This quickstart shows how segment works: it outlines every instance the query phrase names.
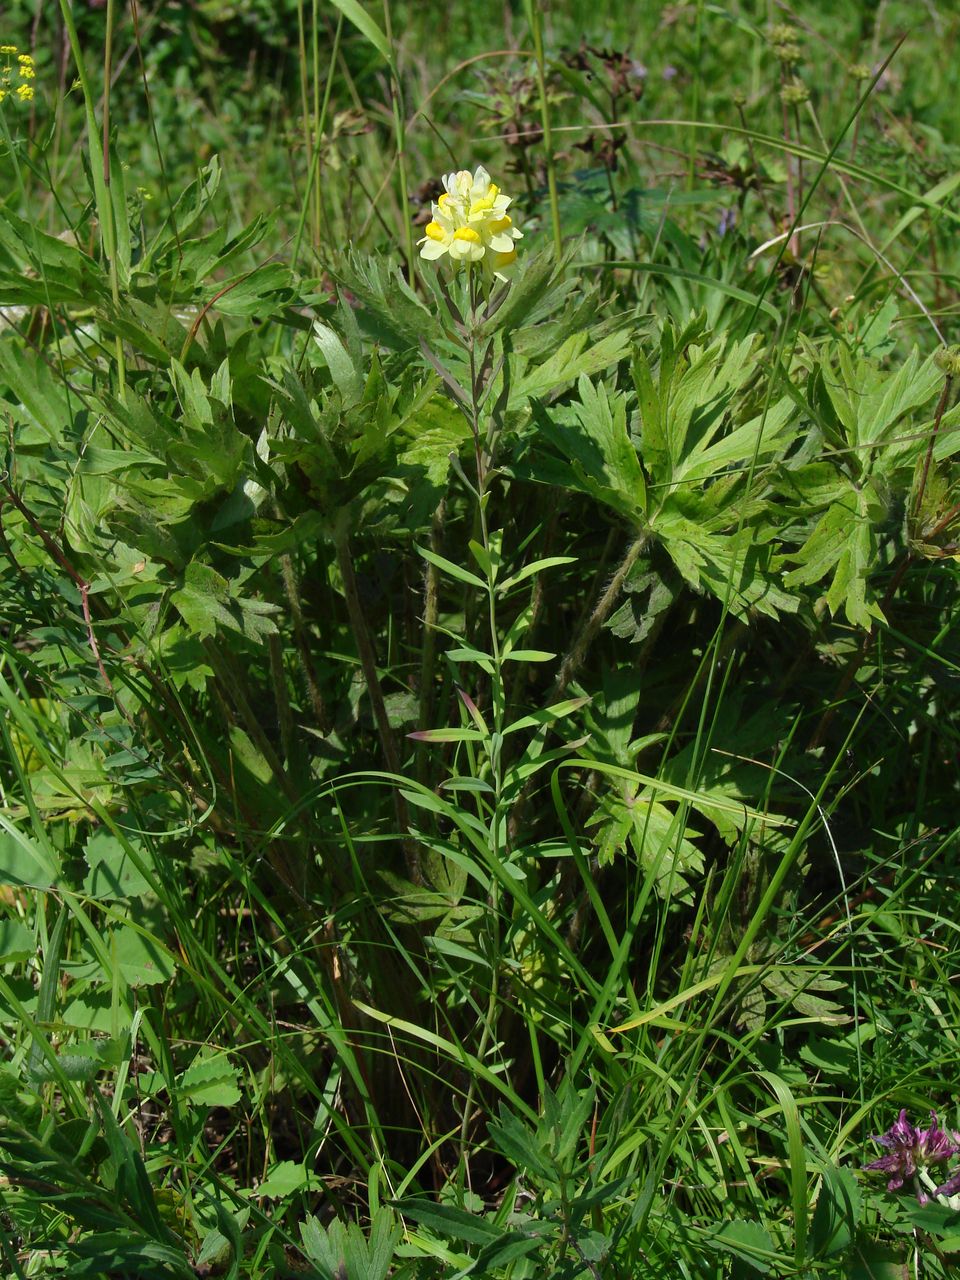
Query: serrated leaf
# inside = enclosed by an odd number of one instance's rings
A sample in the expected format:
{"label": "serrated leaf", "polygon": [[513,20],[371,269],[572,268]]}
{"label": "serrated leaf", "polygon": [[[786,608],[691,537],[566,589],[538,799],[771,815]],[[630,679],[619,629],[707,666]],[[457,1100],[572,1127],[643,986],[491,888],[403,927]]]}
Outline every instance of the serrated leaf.
{"label": "serrated leaf", "polygon": [[204,1106],[234,1106],[242,1096],[237,1084],[237,1070],[231,1063],[227,1053],[198,1056],[177,1080],[178,1094],[185,1099]]}
{"label": "serrated leaf", "polygon": [[171,599],[190,630],[201,638],[212,637],[221,628],[232,630],[258,642],[275,633],[277,628],[270,615],[276,611],[274,606],[264,602],[241,597],[232,583],[209,566],[194,560],[185,569],[183,587],[173,593]]}
{"label": "serrated leaf", "polygon": [[773,1242],[768,1231],[759,1222],[735,1219],[724,1223],[708,1233],[710,1247],[732,1254],[751,1271],[758,1274],[767,1274],[776,1258]]}

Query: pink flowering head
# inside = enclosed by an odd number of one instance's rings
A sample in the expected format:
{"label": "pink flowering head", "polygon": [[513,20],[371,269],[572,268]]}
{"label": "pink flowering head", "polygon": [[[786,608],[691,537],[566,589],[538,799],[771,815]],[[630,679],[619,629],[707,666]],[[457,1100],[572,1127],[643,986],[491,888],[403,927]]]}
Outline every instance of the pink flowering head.
{"label": "pink flowering head", "polygon": [[[899,1190],[907,1180],[914,1180],[919,1171],[944,1163],[960,1152],[960,1135],[940,1128],[935,1111],[931,1113],[930,1128],[922,1129],[909,1123],[905,1109],[901,1111],[897,1119],[885,1134],[872,1136],[872,1140],[887,1148],[886,1154],[863,1166],[864,1170],[880,1172],[888,1175],[887,1188],[891,1191]],[[922,1201],[928,1198],[917,1188]],[[959,1180],[956,1175],[950,1182]],[[937,1195],[944,1189],[938,1188]]]}

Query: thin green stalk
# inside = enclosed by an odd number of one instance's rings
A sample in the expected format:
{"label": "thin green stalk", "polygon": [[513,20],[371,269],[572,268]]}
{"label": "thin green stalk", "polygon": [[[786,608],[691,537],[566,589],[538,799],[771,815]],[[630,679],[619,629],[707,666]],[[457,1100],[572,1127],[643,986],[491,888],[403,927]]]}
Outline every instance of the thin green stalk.
{"label": "thin green stalk", "polygon": [[[439,571],[435,564],[427,562],[424,575],[424,598],[419,695],[418,729],[423,732],[431,727],[433,714],[437,640],[436,626],[439,615]],[[442,499],[435,512],[431,526],[430,543],[432,552],[439,555],[446,503]],[[417,767],[418,782],[425,783],[429,756],[427,743],[421,743],[418,748]]]}
{"label": "thin green stalk", "polygon": [[[695,29],[694,70],[692,81],[691,120],[698,120],[700,115],[701,70],[703,33],[703,0],[697,0]],[[694,189],[696,181],[696,133],[690,132],[688,144],[688,159],[687,186],[690,191]]]}
{"label": "thin green stalk", "polygon": [[287,553],[280,557],[281,578],[293,625],[293,635],[308,696],[316,725],[324,735],[330,730],[329,717],[311,656],[308,636],[300,600],[300,585],[296,569],[291,555]]}
{"label": "thin green stalk", "polygon": [[[319,158],[326,112],[325,108],[333,78],[334,66],[332,60],[329,68],[324,93],[324,106],[321,107],[320,92],[319,7],[318,0],[312,0],[312,51],[313,83],[313,129],[316,152]],[[320,164],[314,166],[313,198],[313,247],[318,250],[321,243],[322,202]]]}
{"label": "thin green stalk", "polygon": [[649,537],[645,531],[632,542],[606,588],[564,658],[545,705],[550,705],[560,698],[578,672],[590,648],[617,600],[629,574],[647,545]]}
{"label": "thin green stalk", "polygon": [[[104,50],[103,115],[102,127],[103,171],[104,186],[107,194],[107,209],[100,213],[107,212],[113,248],[109,258],[109,267],[112,299],[118,311],[120,306],[119,278],[117,261],[118,239],[118,230],[116,222],[116,210],[111,189],[110,150],[110,118],[113,54],[113,37],[115,18],[115,0],[107,0],[105,41]],[[118,333],[114,339],[119,383],[119,398],[125,400],[126,383],[125,370],[125,358],[122,339]]]}
{"label": "thin green stalk", "polygon": [[[104,112],[102,141],[98,132],[94,109],[94,99],[69,0],[60,0],[61,12],[76,66],[84,102],[91,174],[100,229],[101,247],[108,266],[114,304],[119,307],[119,283],[117,259],[117,233],[114,208],[110,190],[109,151],[109,120],[110,80],[112,65],[112,35],[115,0],[108,0],[104,68]],[[115,338],[120,398],[125,398],[125,361],[121,337]]]}
{"label": "thin green stalk", "polygon": [[[308,65],[306,37],[306,27],[304,9],[304,0],[297,0],[298,63],[301,122],[304,150],[304,155],[312,158],[313,153],[312,144],[309,102]],[[304,201],[309,200],[310,182],[304,195]]]}
{"label": "thin green stalk", "polygon": [[552,230],[555,250],[558,260],[562,257],[563,245],[555,162],[552,141],[551,119],[547,94],[546,77],[541,15],[538,0],[526,0],[526,11],[533,41],[536,65],[539,101],[547,175]]}
{"label": "thin green stalk", "polygon": [[[412,288],[415,282],[415,252],[410,208],[406,167],[406,122],[401,85],[395,57],[391,57],[390,67],[390,92],[396,144],[396,155],[400,192],[401,214],[404,230],[404,249],[407,267],[408,282]],[[389,0],[383,0],[384,30],[389,45],[393,50],[393,34]]]}
{"label": "thin green stalk", "polygon": [[[389,772],[396,777],[403,773],[395,736],[391,726],[379,677],[373,644],[361,605],[346,519],[342,517],[337,521],[334,538],[348,615],[361,664],[385,763]],[[406,802],[395,785],[392,792],[398,826],[403,838],[408,873],[413,883],[420,884],[422,879],[417,853],[413,843],[408,837],[409,817]]]}
{"label": "thin green stalk", "polygon": [[[469,422],[473,438],[476,475],[477,508],[485,565],[490,651],[493,669],[490,681],[493,725],[489,749],[493,801],[490,822],[490,854],[495,864],[509,857],[509,837],[503,805],[503,765],[502,748],[506,709],[503,673],[503,657],[498,634],[496,610],[496,581],[500,558],[499,547],[494,545],[487,522],[489,455],[495,436],[492,422],[485,444],[480,422],[483,397],[477,347],[477,332],[481,321],[476,270],[470,269],[471,309],[468,342],[470,373],[470,407]],[[490,989],[476,1054],[478,1060],[482,1061],[493,1037],[499,997],[500,904],[501,888],[495,879],[490,892],[491,930]],[[472,1075],[467,1091],[460,1133],[461,1168],[468,1169],[466,1154],[470,1119],[478,1081]]]}
{"label": "thin green stalk", "polygon": [[[334,71],[339,51],[343,22],[343,17],[341,13],[336,26],[322,104],[316,125],[309,171],[300,210],[292,257],[293,265],[298,261],[310,207],[310,195],[315,183],[319,184],[319,170],[322,136],[325,126],[332,88]],[[281,335],[278,328],[278,344]]]}
{"label": "thin green stalk", "polygon": [[283,649],[279,634],[272,634],[268,640],[268,649],[271,683],[273,687],[275,705],[285,765],[289,769],[296,759],[296,737],[294,720],[289,698],[283,661]]}

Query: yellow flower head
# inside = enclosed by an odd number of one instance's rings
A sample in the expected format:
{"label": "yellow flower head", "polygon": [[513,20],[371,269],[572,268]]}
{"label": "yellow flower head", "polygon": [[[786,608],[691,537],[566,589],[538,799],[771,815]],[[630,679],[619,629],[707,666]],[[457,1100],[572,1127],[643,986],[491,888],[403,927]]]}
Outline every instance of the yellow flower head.
{"label": "yellow flower head", "polygon": [[0,45],[0,56],[5,56],[5,65],[0,66],[0,103],[8,97],[25,102],[34,99],[34,87],[29,83],[36,75],[34,58],[29,54],[19,54],[17,45]]}
{"label": "yellow flower head", "polygon": [[481,263],[503,280],[500,268],[511,265],[516,258],[515,243],[522,235],[507,212],[512,200],[502,194],[481,165],[473,174],[465,169],[443,176],[444,191],[432,207],[432,218],[419,242],[421,258],[433,261],[447,256],[455,267]]}

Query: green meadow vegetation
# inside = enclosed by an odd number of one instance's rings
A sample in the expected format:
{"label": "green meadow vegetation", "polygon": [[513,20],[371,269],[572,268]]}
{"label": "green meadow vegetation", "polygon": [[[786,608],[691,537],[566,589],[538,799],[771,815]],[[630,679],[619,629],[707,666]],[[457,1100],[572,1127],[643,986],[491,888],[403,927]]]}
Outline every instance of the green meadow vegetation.
{"label": "green meadow vegetation", "polygon": [[947,1280],[960,1259],[960,631],[959,113],[960,11],[943,0],[679,0],[675,3],[359,0],[7,0],[0,32],[0,1273],[13,1277],[315,1277],[319,1280]]}

